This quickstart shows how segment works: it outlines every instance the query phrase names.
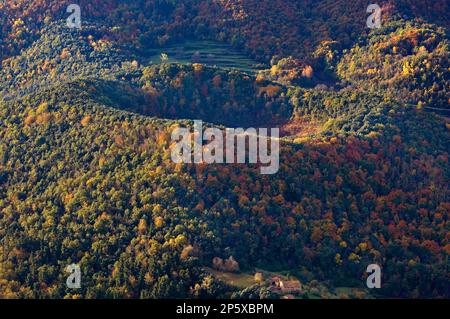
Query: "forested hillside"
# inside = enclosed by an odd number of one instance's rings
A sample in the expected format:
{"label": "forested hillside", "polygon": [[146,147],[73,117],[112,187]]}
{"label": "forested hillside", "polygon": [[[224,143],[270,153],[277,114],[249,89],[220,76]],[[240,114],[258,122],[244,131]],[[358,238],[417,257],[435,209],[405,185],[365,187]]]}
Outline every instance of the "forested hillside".
{"label": "forested hillside", "polygon": [[[365,289],[366,266],[379,263],[383,271],[383,288],[352,297],[376,297],[449,298],[450,210],[450,175],[449,74],[448,1],[379,1],[384,13],[381,29],[366,29],[368,1],[138,0],[79,1],[83,17],[81,30],[66,27],[68,1],[20,1],[0,3],[0,287],[0,298],[214,298],[235,297],[278,298],[261,284],[242,289],[221,280],[207,271],[217,256],[228,262],[226,270],[249,272],[259,269],[286,272],[302,281],[307,290],[297,297],[350,297],[339,293],[338,286]],[[260,176],[258,165],[232,164],[174,164],[171,159],[173,128],[190,125],[198,118],[216,127],[282,127],[279,173]],[[249,72],[203,63],[150,63],[148,50],[164,51],[167,45],[182,45],[185,39],[219,41],[258,61],[266,69]],[[81,290],[67,289],[65,266],[79,263],[83,273]]]}

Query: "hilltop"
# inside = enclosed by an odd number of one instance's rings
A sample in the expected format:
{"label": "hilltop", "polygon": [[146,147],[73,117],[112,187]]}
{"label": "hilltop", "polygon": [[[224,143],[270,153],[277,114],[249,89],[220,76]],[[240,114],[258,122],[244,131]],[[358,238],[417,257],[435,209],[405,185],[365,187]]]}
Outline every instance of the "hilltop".
{"label": "hilltop", "polygon": [[[2,24],[0,93],[0,297],[51,298],[198,298],[247,297],[276,298],[264,286],[234,287],[209,270],[215,257],[237,262],[241,271],[250,272],[256,269],[286,273],[301,280],[306,287],[326,287],[318,297],[346,297],[344,287],[354,287],[363,291],[362,297],[449,297],[448,256],[450,252],[448,215],[450,207],[448,152],[450,148],[448,117],[449,99],[448,20],[441,12],[448,12],[448,1],[380,1],[384,11],[382,28],[373,31],[365,28],[367,1],[345,1],[196,1],[80,1],[84,18],[81,30],[68,29],[65,24],[65,1],[10,1],[0,8]],[[260,176],[257,165],[212,165],[174,164],[170,159],[171,133],[175,127],[190,125],[197,118],[214,127],[282,126],[282,134],[279,174]],[[187,41],[209,41],[205,61],[189,61],[186,51],[168,61],[151,57],[189,47]],[[365,289],[365,269],[372,262],[383,266],[383,287],[375,294]],[[65,287],[65,266],[77,262],[83,269],[83,286],[77,293]],[[218,55],[229,49],[231,62]],[[315,297],[310,288],[298,297]]]}

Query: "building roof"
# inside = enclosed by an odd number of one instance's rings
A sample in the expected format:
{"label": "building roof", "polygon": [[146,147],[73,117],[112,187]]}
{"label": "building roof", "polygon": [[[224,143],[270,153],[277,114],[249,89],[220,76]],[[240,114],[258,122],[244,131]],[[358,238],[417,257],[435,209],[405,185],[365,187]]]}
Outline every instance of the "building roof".
{"label": "building roof", "polygon": [[301,284],[300,281],[296,280],[293,280],[289,281],[284,281],[282,282],[283,288],[288,289],[299,289],[301,288]]}

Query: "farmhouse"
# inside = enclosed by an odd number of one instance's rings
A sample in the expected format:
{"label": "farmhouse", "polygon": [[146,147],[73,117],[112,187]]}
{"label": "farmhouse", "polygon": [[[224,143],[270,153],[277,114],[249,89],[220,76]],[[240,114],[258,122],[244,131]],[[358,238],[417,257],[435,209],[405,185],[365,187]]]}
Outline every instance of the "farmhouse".
{"label": "farmhouse", "polygon": [[300,293],[302,289],[302,286],[299,280],[283,280],[279,277],[273,277],[271,287],[276,291],[285,294],[291,294]]}
{"label": "farmhouse", "polygon": [[291,280],[293,281],[281,281],[280,284],[281,290],[283,293],[287,293],[289,294],[293,293],[297,293],[301,292],[302,287],[300,281],[296,280]]}

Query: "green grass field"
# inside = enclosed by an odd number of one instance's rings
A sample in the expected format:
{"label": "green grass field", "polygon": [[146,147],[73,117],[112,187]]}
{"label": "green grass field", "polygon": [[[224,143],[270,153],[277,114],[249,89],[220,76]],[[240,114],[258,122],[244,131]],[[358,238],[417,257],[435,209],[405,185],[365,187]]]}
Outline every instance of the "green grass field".
{"label": "green grass field", "polygon": [[244,273],[234,273],[222,272],[208,267],[204,269],[217,278],[232,286],[239,287],[237,288],[243,289],[251,286],[255,284],[254,278],[254,274]]}
{"label": "green grass field", "polygon": [[[154,64],[165,63],[180,63],[184,64],[189,63],[200,63],[227,69],[235,69],[246,72],[253,73],[262,68],[261,67],[258,62],[248,57],[244,54],[233,48],[227,44],[215,41],[197,40],[192,40],[182,43],[169,45],[163,48],[153,49],[147,50],[148,63]],[[162,53],[167,54],[168,60],[164,61],[160,58]]]}

